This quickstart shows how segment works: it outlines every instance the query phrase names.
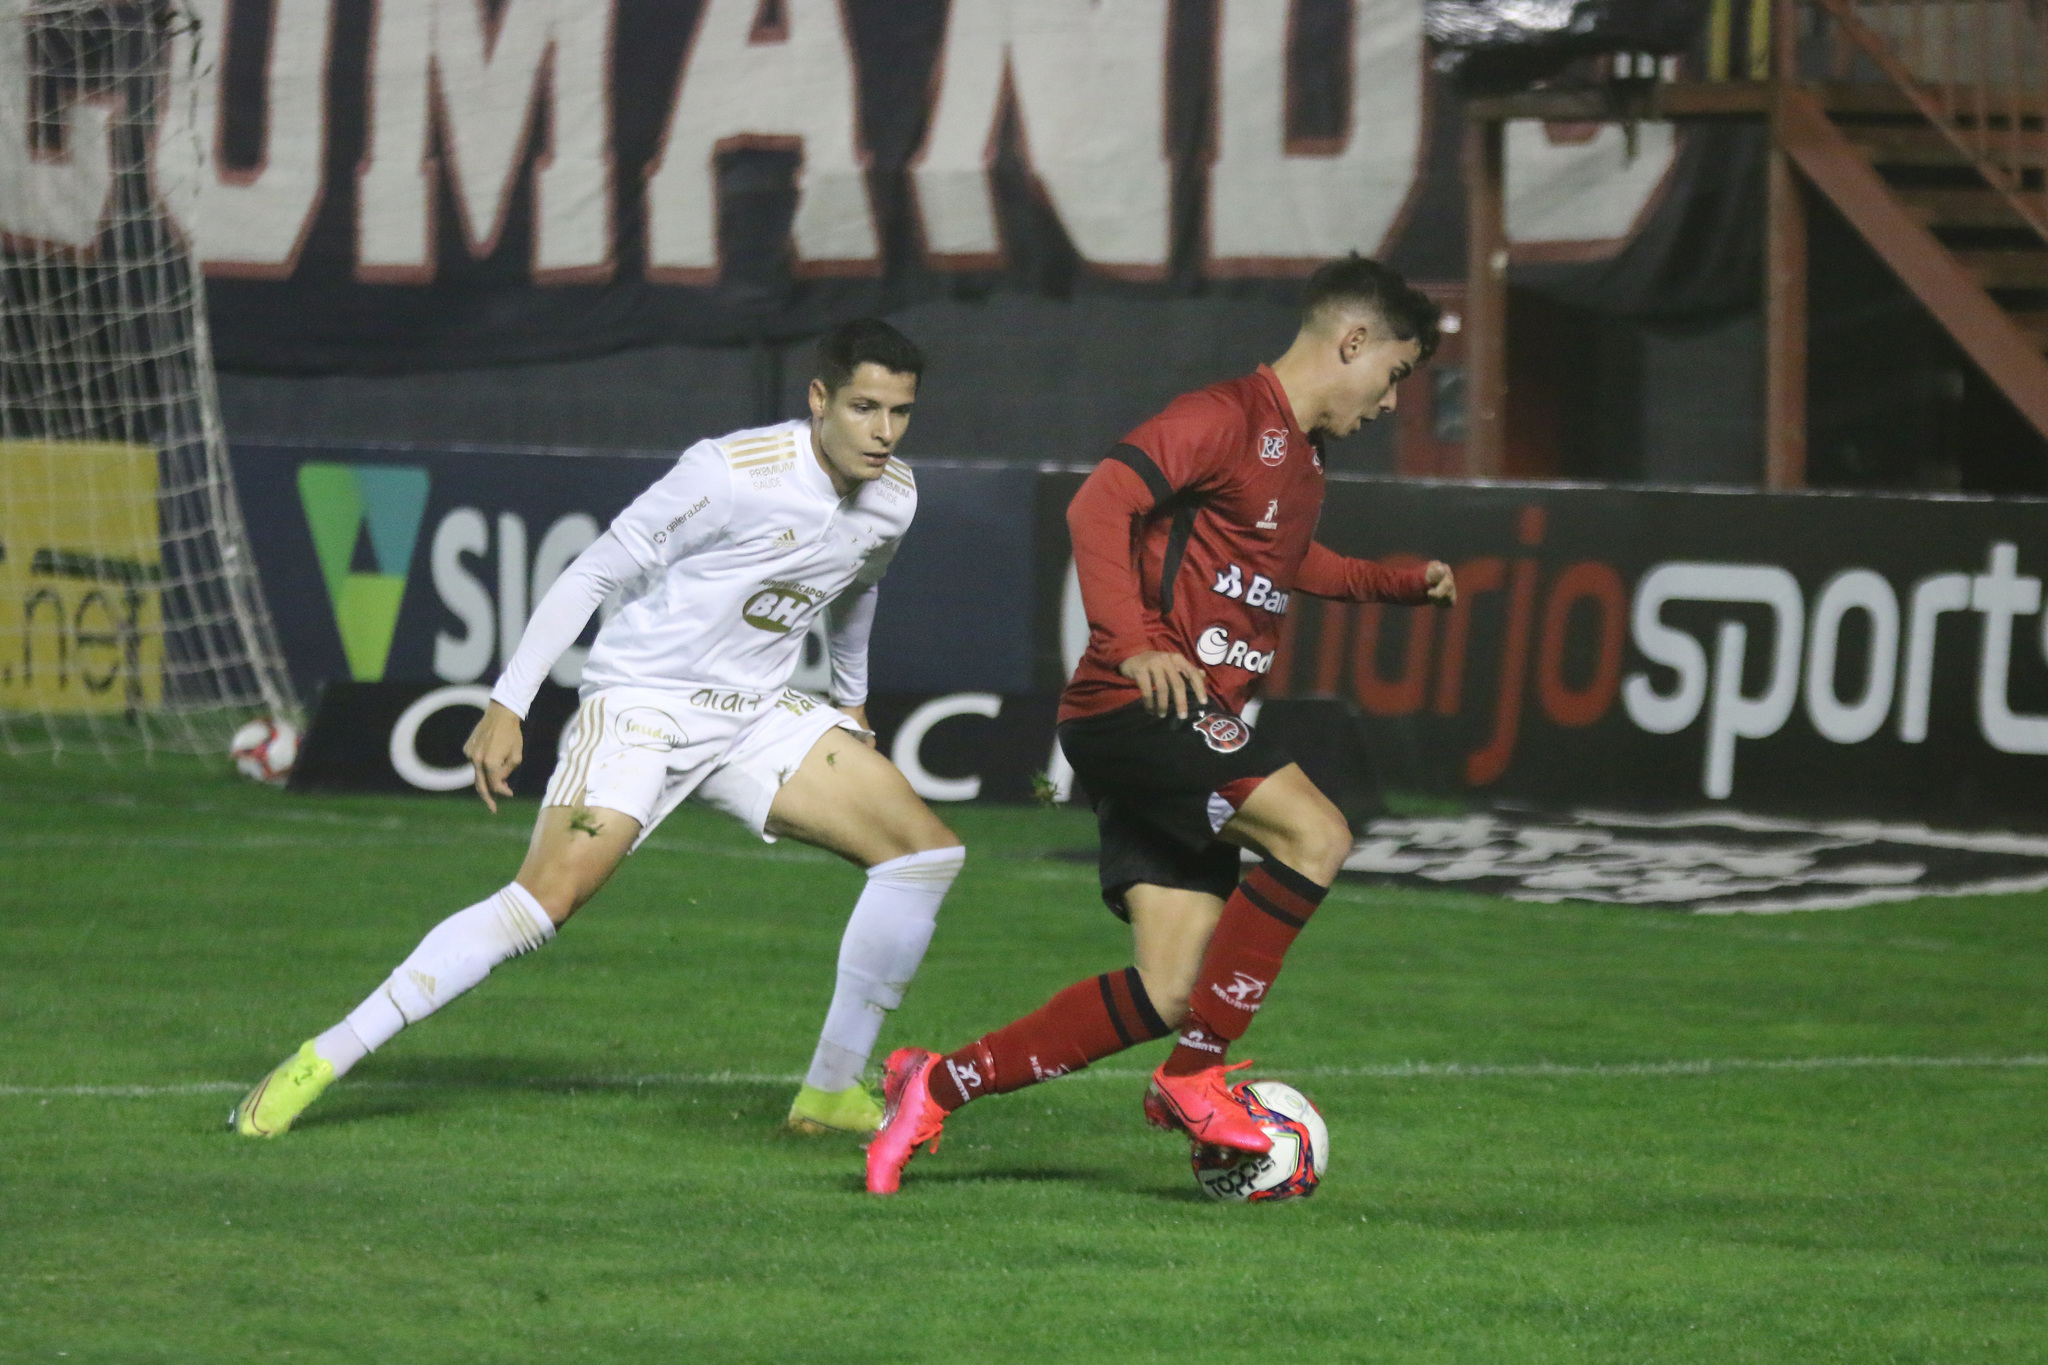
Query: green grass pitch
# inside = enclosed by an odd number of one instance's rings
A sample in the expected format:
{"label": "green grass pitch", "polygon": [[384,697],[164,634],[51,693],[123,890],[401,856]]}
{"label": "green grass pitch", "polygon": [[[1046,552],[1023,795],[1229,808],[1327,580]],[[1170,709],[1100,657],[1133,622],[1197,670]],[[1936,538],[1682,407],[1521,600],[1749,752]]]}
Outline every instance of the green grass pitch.
{"label": "green grass pitch", "polygon": [[[242,1141],[220,1127],[238,1090],[364,995],[437,919],[501,886],[517,865],[533,804],[491,818],[472,801],[288,797],[187,762],[120,768],[0,761],[0,1361],[760,1362],[1939,1362],[2048,1360],[2048,896],[1961,899],[1766,920],[1339,888],[1304,938],[1243,1053],[1312,1094],[1330,1120],[1335,1160],[1314,1199],[1273,1207],[1219,1206],[1198,1198],[1181,1143],[1143,1127],[1138,1097],[1162,1043],[1052,1085],[972,1106],[889,1201],[866,1196],[853,1142],[789,1139],[776,1131],[820,1022],[855,871],[686,808],[558,940],[370,1059],[279,1142]],[[922,975],[883,1043],[953,1045],[1035,1006],[1061,985],[1128,962],[1127,934],[1097,906],[1091,867],[1046,856],[1091,842],[1087,817],[1067,810],[948,809],[971,852]]]}

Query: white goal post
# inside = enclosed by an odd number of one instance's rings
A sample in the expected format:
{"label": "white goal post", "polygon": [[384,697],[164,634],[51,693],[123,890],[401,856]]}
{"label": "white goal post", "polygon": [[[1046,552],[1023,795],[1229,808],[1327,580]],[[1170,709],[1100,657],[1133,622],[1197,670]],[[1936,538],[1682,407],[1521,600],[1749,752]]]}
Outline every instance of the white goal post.
{"label": "white goal post", "polygon": [[171,751],[224,754],[233,728],[256,713],[296,718],[297,709],[247,544],[219,417],[202,276],[190,238],[213,132],[198,126],[200,80],[212,76],[189,0],[0,0],[0,744],[10,753]]}

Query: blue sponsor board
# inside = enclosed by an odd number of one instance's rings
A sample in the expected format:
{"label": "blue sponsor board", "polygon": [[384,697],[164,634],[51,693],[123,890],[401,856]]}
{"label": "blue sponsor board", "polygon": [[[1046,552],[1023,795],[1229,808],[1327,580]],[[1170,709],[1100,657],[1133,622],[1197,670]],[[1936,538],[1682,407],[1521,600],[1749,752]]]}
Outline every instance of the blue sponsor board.
{"label": "blue sponsor board", "polygon": [[[515,648],[533,607],[558,575],[634,497],[671,467],[671,453],[235,445],[233,470],[258,567],[294,684],[309,699],[331,682],[426,684],[489,683]],[[871,652],[871,685],[879,690],[928,691],[955,688],[1017,693],[1032,686],[1032,561],[1034,470],[916,461],[920,515],[886,579]],[[562,686],[575,687],[594,625],[551,675]]]}

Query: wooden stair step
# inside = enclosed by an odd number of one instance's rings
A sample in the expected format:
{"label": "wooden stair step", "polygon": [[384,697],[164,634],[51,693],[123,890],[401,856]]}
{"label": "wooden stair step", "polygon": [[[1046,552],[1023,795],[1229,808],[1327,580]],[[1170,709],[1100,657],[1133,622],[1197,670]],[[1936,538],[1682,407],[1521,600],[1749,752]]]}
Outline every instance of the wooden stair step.
{"label": "wooden stair step", "polygon": [[[1821,82],[1808,87],[1831,115],[1852,118],[1890,118],[1917,120],[1920,116],[1919,108],[1906,94],[1888,81],[1880,82]],[[2022,126],[2037,129],[2041,126],[2038,91],[2021,91],[2017,96],[2005,89],[1985,90],[1984,101],[1993,127],[2003,126],[2009,110],[2017,106],[2021,109]],[[1966,121],[1974,121],[1974,98],[1964,101],[1962,116]]]}
{"label": "wooden stair step", "polygon": [[[1928,125],[1911,126],[1844,123],[1836,125],[1874,165],[1921,166],[1965,166],[1970,162],[1938,129]],[[2001,162],[2027,168],[2048,167],[2048,138],[2031,137],[2018,149],[2008,149],[2001,141],[1991,150]]]}
{"label": "wooden stair step", "polygon": [[2048,250],[1968,250],[1955,252],[1956,259],[1985,289],[2048,289]]}
{"label": "wooden stair step", "polygon": [[2028,223],[2004,196],[1989,187],[1961,189],[1904,187],[1894,187],[1894,192],[1924,224],[1932,228],[2025,228]]}

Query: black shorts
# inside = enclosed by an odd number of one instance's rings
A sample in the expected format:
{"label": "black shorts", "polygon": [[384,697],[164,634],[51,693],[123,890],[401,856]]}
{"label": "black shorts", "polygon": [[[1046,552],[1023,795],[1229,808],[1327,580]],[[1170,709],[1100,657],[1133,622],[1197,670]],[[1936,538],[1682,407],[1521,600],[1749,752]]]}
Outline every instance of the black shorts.
{"label": "black shorts", "polygon": [[1123,893],[1134,883],[1193,890],[1227,898],[1240,880],[1240,850],[1215,836],[1256,784],[1293,761],[1283,748],[1228,712],[1203,709],[1186,718],[1152,716],[1136,702],[1106,714],[1067,721],[1057,730],[1063,753],[1094,804],[1100,832],[1099,870],[1104,901],[1119,918],[1129,919]]}

